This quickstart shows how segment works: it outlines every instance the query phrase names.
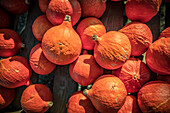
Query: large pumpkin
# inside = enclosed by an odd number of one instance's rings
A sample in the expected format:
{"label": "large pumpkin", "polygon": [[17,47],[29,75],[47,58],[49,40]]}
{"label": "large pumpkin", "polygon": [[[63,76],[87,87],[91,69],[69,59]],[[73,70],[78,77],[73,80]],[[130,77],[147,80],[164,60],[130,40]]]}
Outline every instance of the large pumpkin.
{"label": "large pumpkin", "polygon": [[56,64],[61,65],[65,65],[69,64],[73,62],[77,59],[81,52],[82,44],[81,46],[81,41],[79,36],[72,27],[71,22],[70,16],[66,15],[65,20],[61,25],[55,26],[50,29],[45,33],[43,38],[42,41],[42,49],[44,54],[48,60]]}
{"label": "large pumpkin", "polygon": [[48,9],[48,4],[49,4],[51,0],[38,0],[40,10],[44,13],[46,13],[47,7]]}
{"label": "large pumpkin", "polygon": [[162,31],[159,36],[158,39],[161,38],[166,38],[170,37],[170,27],[168,27]]}

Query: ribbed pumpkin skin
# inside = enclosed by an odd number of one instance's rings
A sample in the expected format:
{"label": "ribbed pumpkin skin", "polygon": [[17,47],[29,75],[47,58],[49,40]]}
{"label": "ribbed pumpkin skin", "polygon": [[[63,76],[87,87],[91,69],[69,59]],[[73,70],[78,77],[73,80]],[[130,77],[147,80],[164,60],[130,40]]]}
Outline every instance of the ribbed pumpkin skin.
{"label": "ribbed pumpkin skin", "polygon": [[40,84],[35,84],[28,86],[23,92],[21,98],[21,106],[26,113],[42,113],[46,112],[49,108],[49,105],[51,108],[51,105],[48,104],[51,103],[52,99],[52,95],[51,91],[46,85]]}
{"label": "ribbed pumpkin skin", "polygon": [[139,106],[138,106],[136,97],[132,95],[127,95],[125,102],[121,108],[117,113],[141,113]]}
{"label": "ribbed pumpkin skin", "polygon": [[18,53],[23,43],[22,44],[21,39],[18,33],[17,34],[14,30],[8,29],[0,29],[0,56],[7,57],[12,56]]}
{"label": "ribbed pumpkin skin", "polygon": [[13,14],[18,15],[25,13],[28,9],[30,4],[30,0],[0,0],[0,6],[9,12]]}
{"label": "ribbed pumpkin skin", "polygon": [[0,86],[0,109],[7,107],[10,103],[11,104],[15,97],[15,89],[11,88],[7,88]]}
{"label": "ribbed pumpkin skin", "polygon": [[46,13],[47,7],[48,9],[48,4],[49,4],[51,0],[38,0],[40,10],[44,13]]}
{"label": "ribbed pumpkin skin", "polygon": [[159,8],[162,2],[162,0],[127,0],[127,2],[125,6],[125,11],[128,18],[129,19],[132,21],[139,21],[143,23],[145,23],[152,19],[157,13],[159,10]]}
{"label": "ribbed pumpkin skin", "polygon": [[131,56],[139,56],[143,54],[147,49],[150,45],[152,43],[153,39],[152,33],[150,29],[147,25],[140,22],[132,22],[126,25],[121,29],[119,31],[125,34],[129,39],[131,43]]}
{"label": "ribbed pumpkin skin", "polygon": [[86,50],[93,50],[94,48],[95,43],[92,38],[93,35],[96,35],[100,37],[101,36],[106,33],[106,29],[102,22],[98,19],[94,17],[88,17],[84,19],[78,24],[78,25],[76,30],[80,37],[82,42],[82,48]]}
{"label": "ribbed pumpkin skin", "polygon": [[85,90],[84,89],[83,94],[87,95],[87,96],[91,101],[96,109],[101,113],[114,113],[118,111],[123,105],[125,101],[127,94],[126,88],[125,87],[122,81],[117,77],[113,75],[102,75],[104,76],[100,76],[94,83],[91,89],[89,90]]}
{"label": "ribbed pumpkin skin", "polygon": [[41,45],[40,43],[36,45],[32,48],[32,49],[30,53],[29,60],[30,65],[31,67],[34,71],[35,72],[42,75],[45,75],[50,73],[55,69],[56,65],[52,63],[48,60],[47,60],[42,51]]}
{"label": "ribbed pumpkin skin", "polygon": [[69,64],[73,62],[77,59],[81,52],[82,44],[81,46],[81,41],[79,36],[72,27],[71,22],[67,21],[62,21],[64,22],[60,25],[50,28],[44,35],[42,42],[42,49],[44,54],[48,60],[55,64],[61,65],[65,65]]}
{"label": "ribbed pumpkin skin", "polygon": [[127,36],[124,34],[120,32],[114,31],[110,31],[99,37],[98,37],[95,43],[94,51],[94,55],[95,59],[100,66],[106,69],[110,69],[111,70],[116,69],[122,66],[127,59],[129,59],[131,52],[131,45],[129,40]]}
{"label": "ribbed pumpkin skin", "polygon": [[98,113],[98,111],[96,110],[88,97],[84,95],[82,91],[78,91],[76,92],[70,97],[66,106],[67,106],[67,113]]}
{"label": "ribbed pumpkin skin", "polygon": [[11,23],[11,19],[9,14],[2,9],[0,7],[0,28],[8,28],[9,27]]}
{"label": "ribbed pumpkin skin", "polygon": [[0,85],[1,85],[8,88],[14,88],[19,87],[23,85],[29,85],[30,83],[30,79],[32,72],[31,67],[30,69],[29,64],[27,60],[27,59],[23,58],[25,57],[18,56],[14,56],[12,57],[11,57],[0,60]]}
{"label": "ribbed pumpkin skin", "polygon": [[155,42],[151,44],[146,53],[146,63],[151,70],[156,73],[164,75],[170,75],[170,38],[161,38],[163,39],[159,39],[155,41]]}
{"label": "ribbed pumpkin skin", "polygon": [[140,108],[143,113],[152,113],[150,112],[159,113],[157,112],[162,113],[169,113],[170,109],[169,104],[170,106],[170,84],[167,83],[162,81],[151,81],[147,83],[139,90],[138,95],[138,103]]}
{"label": "ribbed pumpkin skin", "polygon": [[76,61],[74,63],[70,64],[69,68],[69,72],[72,79],[81,85],[86,86],[92,84],[95,80],[96,78],[103,74],[103,68],[98,65],[95,60],[93,56],[88,54],[82,54],[84,55],[80,55]]}
{"label": "ribbed pumpkin skin", "polygon": [[158,39],[162,38],[166,38],[170,37],[170,27],[168,27],[162,31],[159,36]]}
{"label": "ribbed pumpkin skin", "polygon": [[85,17],[93,17],[100,18],[102,16],[106,9],[106,0],[80,0],[80,4],[82,8],[82,16]]}
{"label": "ribbed pumpkin skin", "polygon": [[32,31],[35,37],[38,41],[42,41],[43,35],[44,35],[46,31],[52,27],[54,26],[49,22],[49,21],[46,16],[47,15],[42,15],[38,17],[37,17],[33,23],[32,26]]}
{"label": "ribbed pumpkin skin", "polygon": [[140,59],[135,58],[131,58],[127,60],[122,66],[122,67],[114,71],[113,69],[113,74],[119,77],[125,85],[126,88],[128,93],[135,93],[141,88],[143,84],[150,80],[150,72],[147,66],[142,62],[141,61]]}

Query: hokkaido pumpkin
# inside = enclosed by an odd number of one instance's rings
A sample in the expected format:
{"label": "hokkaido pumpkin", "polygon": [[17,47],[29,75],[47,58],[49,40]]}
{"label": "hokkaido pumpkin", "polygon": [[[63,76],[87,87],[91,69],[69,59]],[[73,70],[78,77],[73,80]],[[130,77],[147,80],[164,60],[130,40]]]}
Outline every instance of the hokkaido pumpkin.
{"label": "hokkaido pumpkin", "polygon": [[93,50],[94,48],[95,43],[91,37],[94,35],[96,35],[100,37],[101,36],[106,33],[106,29],[102,22],[98,19],[94,17],[88,17],[84,19],[78,24],[78,25],[76,30],[79,35],[81,39],[82,44],[82,48],[86,50]]}
{"label": "hokkaido pumpkin", "polygon": [[46,85],[40,84],[35,84],[28,86],[23,92],[21,98],[21,106],[26,113],[43,113],[47,111],[50,107],[52,107],[53,104],[52,99],[52,95],[51,91]]}
{"label": "hokkaido pumpkin", "polygon": [[25,46],[21,41],[21,39],[18,33],[13,30],[9,29],[0,29],[0,56],[5,57],[7,57],[15,55],[19,52],[19,50]]}
{"label": "hokkaido pumpkin", "polygon": [[168,38],[169,37],[170,39],[170,27],[168,27],[162,31],[159,36],[158,39],[163,38]]}
{"label": "hokkaido pumpkin", "polygon": [[7,88],[0,86],[0,109],[4,108],[11,104],[15,97],[15,89],[11,88]]}
{"label": "hokkaido pumpkin", "polygon": [[170,84],[167,83],[163,81],[151,81],[147,83],[139,90],[138,95],[138,103],[140,108],[143,113],[169,113],[170,109],[169,104],[170,106]]}
{"label": "hokkaido pumpkin", "polygon": [[96,35],[93,36],[93,40],[95,41],[94,54],[95,59],[100,66],[106,69],[107,69],[111,70],[116,69],[120,67],[125,63],[127,59],[129,59],[131,52],[131,45],[129,40],[127,36],[124,34],[120,32],[116,31],[110,31],[99,37]]}
{"label": "hokkaido pumpkin", "polygon": [[49,21],[46,16],[47,15],[42,15],[38,17],[37,17],[33,23],[32,26],[32,30],[33,34],[38,41],[42,41],[43,36],[47,30],[51,28],[52,27],[54,26],[49,22]]}
{"label": "hokkaido pumpkin", "polygon": [[152,33],[150,29],[147,25],[140,22],[132,22],[126,25],[121,29],[119,31],[125,34],[129,39],[131,43],[131,56],[139,56],[143,54],[147,49],[150,45],[152,43],[153,39]]}
{"label": "hokkaido pumpkin", "polygon": [[125,87],[122,81],[117,77],[113,75],[102,75],[96,80],[92,86],[92,88],[88,90],[86,88],[83,92],[83,94],[87,95],[87,96],[91,101],[96,109],[101,113],[114,113],[118,111],[123,105],[125,101],[127,94],[126,88]]}
{"label": "hokkaido pumpkin", "polygon": [[125,11],[127,18],[131,20],[132,21],[139,21],[143,23],[145,23],[149,21],[158,13],[160,5],[161,5],[162,1],[163,0],[127,0],[127,2],[125,6]]}
{"label": "hokkaido pumpkin", "polygon": [[48,9],[48,4],[49,4],[51,0],[38,0],[40,10],[44,13],[46,13],[47,7]]}
{"label": "hokkaido pumpkin", "polygon": [[47,60],[42,51],[41,45],[40,43],[36,45],[31,49],[31,50],[29,58],[29,62],[31,67],[34,71],[35,72],[42,75],[46,75],[50,73],[55,69],[56,65]]}
{"label": "hokkaido pumpkin", "polygon": [[47,59],[53,63],[60,65],[65,65],[69,64],[73,62],[77,59],[81,52],[82,44],[81,46],[81,41],[79,36],[74,29],[73,30],[70,20],[71,22],[71,17],[68,15],[67,14],[64,21],[61,25],[55,26],[51,28],[45,33],[43,38],[42,41],[42,49],[44,54]]}
{"label": "hokkaido pumpkin", "polygon": [[98,111],[96,110],[88,97],[84,95],[82,91],[78,91],[73,94],[72,95],[69,99],[67,105],[66,103],[67,109],[67,113],[98,113]]}
{"label": "hokkaido pumpkin", "polygon": [[[70,64],[69,68],[69,72],[72,79],[78,83],[83,86],[87,86],[93,83],[97,77],[98,77],[103,74],[103,68],[98,65],[95,60],[93,56],[89,54],[85,53],[82,54],[84,55],[80,55],[76,61],[74,63]],[[86,52],[85,50],[84,52]]]}
{"label": "hokkaido pumpkin", "polygon": [[113,70],[113,74],[119,77],[125,85],[126,88],[128,93],[135,93],[141,88],[143,84],[150,80],[150,70],[148,68],[140,59],[136,58],[131,58],[127,60],[122,66],[122,67],[116,70]]}
{"label": "hokkaido pumpkin", "polygon": [[108,0],[80,0],[80,4],[82,8],[82,16],[85,17],[93,17],[100,18],[104,13],[106,9],[106,1]]}
{"label": "hokkaido pumpkin", "polygon": [[164,75],[170,75],[170,38],[162,38],[155,41],[155,42],[151,44],[146,53],[146,63],[151,70],[156,73]]}
{"label": "hokkaido pumpkin", "polygon": [[0,60],[0,85],[1,85],[8,88],[14,88],[19,87],[23,85],[30,85],[30,79],[32,72],[31,67],[30,69],[29,64],[27,60],[27,59],[23,58],[25,57],[18,56],[14,56],[12,57],[11,57],[3,59]]}
{"label": "hokkaido pumpkin", "polygon": [[7,12],[0,8],[0,28],[6,28],[10,27],[11,22],[11,18],[9,14]]}

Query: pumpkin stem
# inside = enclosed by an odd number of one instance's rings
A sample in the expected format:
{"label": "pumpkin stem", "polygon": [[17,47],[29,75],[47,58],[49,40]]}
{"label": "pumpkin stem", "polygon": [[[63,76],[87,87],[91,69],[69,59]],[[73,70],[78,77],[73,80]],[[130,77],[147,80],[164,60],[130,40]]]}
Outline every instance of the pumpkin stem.
{"label": "pumpkin stem", "polygon": [[67,15],[66,14],[64,21],[68,21],[71,22],[71,16]]}
{"label": "pumpkin stem", "polygon": [[25,48],[25,44],[22,43],[21,46],[21,48]]}
{"label": "pumpkin stem", "polygon": [[30,4],[29,0],[25,0],[26,5],[27,4]]}
{"label": "pumpkin stem", "polygon": [[93,35],[92,38],[95,42],[99,37],[97,35]]}
{"label": "pumpkin stem", "polygon": [[102,0],[102,2],[106,2],[108,0]]}
{"label": "pumpkin stem", "polygon": [[48,107],[52,107],[53,106],[53,102],[51,101],[48,102]]}
{"label": "pumpkin stem", "polygon": [[85,89],[83,92],[84,95],[87,95],[88,93],[88,89]]}

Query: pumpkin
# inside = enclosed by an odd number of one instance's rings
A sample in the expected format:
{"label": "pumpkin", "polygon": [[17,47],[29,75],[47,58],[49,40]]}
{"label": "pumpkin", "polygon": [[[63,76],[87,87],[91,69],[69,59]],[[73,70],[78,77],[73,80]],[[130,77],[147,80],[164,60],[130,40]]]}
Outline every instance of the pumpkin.
{"label": "pumpkin", "polygon": [[159,39],[155,41],[155,42],[151,44],[146,53],[146,63],[151,70],[156,73],[164,75],[170,75],[170,38],[161,38],[163,39]]}
{"label": "pumpkin", "polygon": [[80,37],[82,42],[82,48],[86,50],[93,50],[94,48],[95,43],[91,37],[94,35],[96,35],[100,37],[101,36],[106,33],[106,29],[102,22],[98,19],[94,17],[88,17],[84,19],[78,24],[78,25],[76,30]]}
{"label": "pumpkin", "polygon": [[48,4],[49,4],[51,0],[38,0],[40,10],[44,13],[46,13],[47,7],[48,9]]}
{"label": "pumpkin", "polygon": [[84,51],[83,55],[80,55],[76,61],[74,63],[70,64],[69,68],[69,72],[72,79],[78,83],[83,86],[87,86],[93,83],[97,77],[103,74],[103,68],[98,65],[95,60],[93,56],[89,54],[85,53],[87,51]]}
{"label": "pumpkin", "polygon": [[127,18],[131,20],[132,21],[139,21],[143,23],[145,23],[149,21],[158,13],[160,5],[161,5],[162,1],[163,0],[127,0],[127,2],[125,6],[125,11]]}
{"label": "pumpkin", "polygon": [[79,36],[74,29],[73,30],[70,20],[71,22],[71,17],[68,15],[66,15],[65,19],[61,25],[55,26],[49,29],[44,35],[44,36],[42,40],[42,49],[45,56],[48,60],[55,64],[61,65],[65,65],[69,64],[73,62],[77,59],[81,52],[82,44],[81,46],[81,41]]}
{"label": "pumpkin", "polygon": [[168,27],[162,31],[159,36],[158,39],[162,38],[166,38],[170,37],[170,27]]}
{"label": "pumpkin", "polygon": [[29,62],[31,67],[37,74],[46,75],[50,73],[55,69],[56,65],[47,60],[42,51],[41,45],[39,42],[38,44],[34,46],[31,50],[29,58]]}
{"label": "pumpkin", "polygon": [[30,0],[0,0],[0,6],[3,8],[7,11],[15,15],[17,15],[24,14],[28,9],[30,4]]}
{"label": "pumpkin", "polygon": [[109,75],[109,74],[107,75],[103,75],[98,78],[94,83],[92,86],[92,88],[88,90],[86,88],[83,92],[84,95],[88,95],[86,96],[90,99],[94,106],[99,112],[104,113],[114,113],[118,111],[123,105],[125,101],[127,94],[126,88],[125,87],[122,81],[117,77],[113,75]]}
{"label": "pumpkin", "polygon": [[7,57],[15,55],[19,52],[19,50],[25,46],[21,41],[21,39],[18,33],[13,30],[9,29],[0,29],[0,56]]}
{"label": "pumpkin", "polygon": [[94,54],[95,59],[100,66],[106,69],[107,69],[111,70],[116,69],[120,67],[125,63],[127,59],[129,59],[131,52],[131,45],[129,40],[127,36],[124,34],[120,32],[116,31],[110,31],[99,37],[97,35],[93,35],[93,40],[95,41]]}
{"label": "pumpkin", "polygon": [[49,22],[49,21],[46,16],[47,15],[42,15],[38,17],[37,17],[33,23],[32,26],[32,30],[33,34],[38,41],[42,41],[43,36],[47,30],[51,28],[52,27],[54,26]]}
{"label": "pumpkin", "polygon": [[40,84],[35,84],[28,86],[23,92],[21,98],[21,106],[26,113],[43,113],[47,111],[50,107],[52,107],[53,104],[52,99],[52,95],[51,91],[46,85]]}
{"label": "pumpkin", "polygon": [[6,28],[10,27],[11,21],[10,15],[5,11],[4,10],[0,8],[0,28]]}
{"label": "pumpkin", "polygon": [[80,0],[80,4],[82,8],[82,16],[85,17],[93,17],[100,18],[104,13],[106,9],[106,1],[108,0]]}
{"label": "pumpkin", "polygon": [[170,102],[170,84],[167,83],[163,81],[151,81],[147,83],[139,90],[138,95],[138,103],[140,108],[143,113],[168,113],[170,110],[170,106],[169,108]]}
{"label": "pumpkin", "polygon": [[128,93],[135,93],[141,88],[143,84],[150,80],[150,70],[148,68],[140,59],[136,58],[131,58],[127,60],[122,66],[122,67],[116,70],[113,70],[113,74],[119,77],[125,85],[126,88]]}
{"label": "pumpkin", "polygon": [[30,79],[32,72],[31,68],[29,66],[28,60],[23,57],[19,56],[15,56],[11,57],[3,59],[0,60],[0,85],[1,85],[8,88],[14,88],[19,87],[23,85],[30,85]]}
{"label": "pumpkin", "polygon": [[153,40],[153,38],[152,33],[150,29],[147,25],[140,22],[132,22],[126,25],[121,29],[119,31],[125,34],[129,39],[131,43],[131,56],[139,56],[143,54],[148,48],[152,42]]}
{"label": "pumpkin", "polygon": [[160,80],[170,83],[170,76],[168,75],[163,75],[157,74],[157,78],[156,76],[157,80]]}
{"label": "pumpkin", "polygon": [[7,88],[0,86],[0,109],[4,108],[11,104],[15,97],[15,89],[11,88]]}
{"label": "pumpkin", "polygon": [[118,112],[116,113],[141,113],[140,109],[138,105],[136,97],[132,95],[127,95],[125,102]]}
{"label": "pumpkin", "polygon": [[84,95],[82,91],[78,91],[73,94],[72,95],[69,99],[67,105],[66,103],[67,109],[67,113],[98,113],[98,111],[96,110],[88,97]]}

